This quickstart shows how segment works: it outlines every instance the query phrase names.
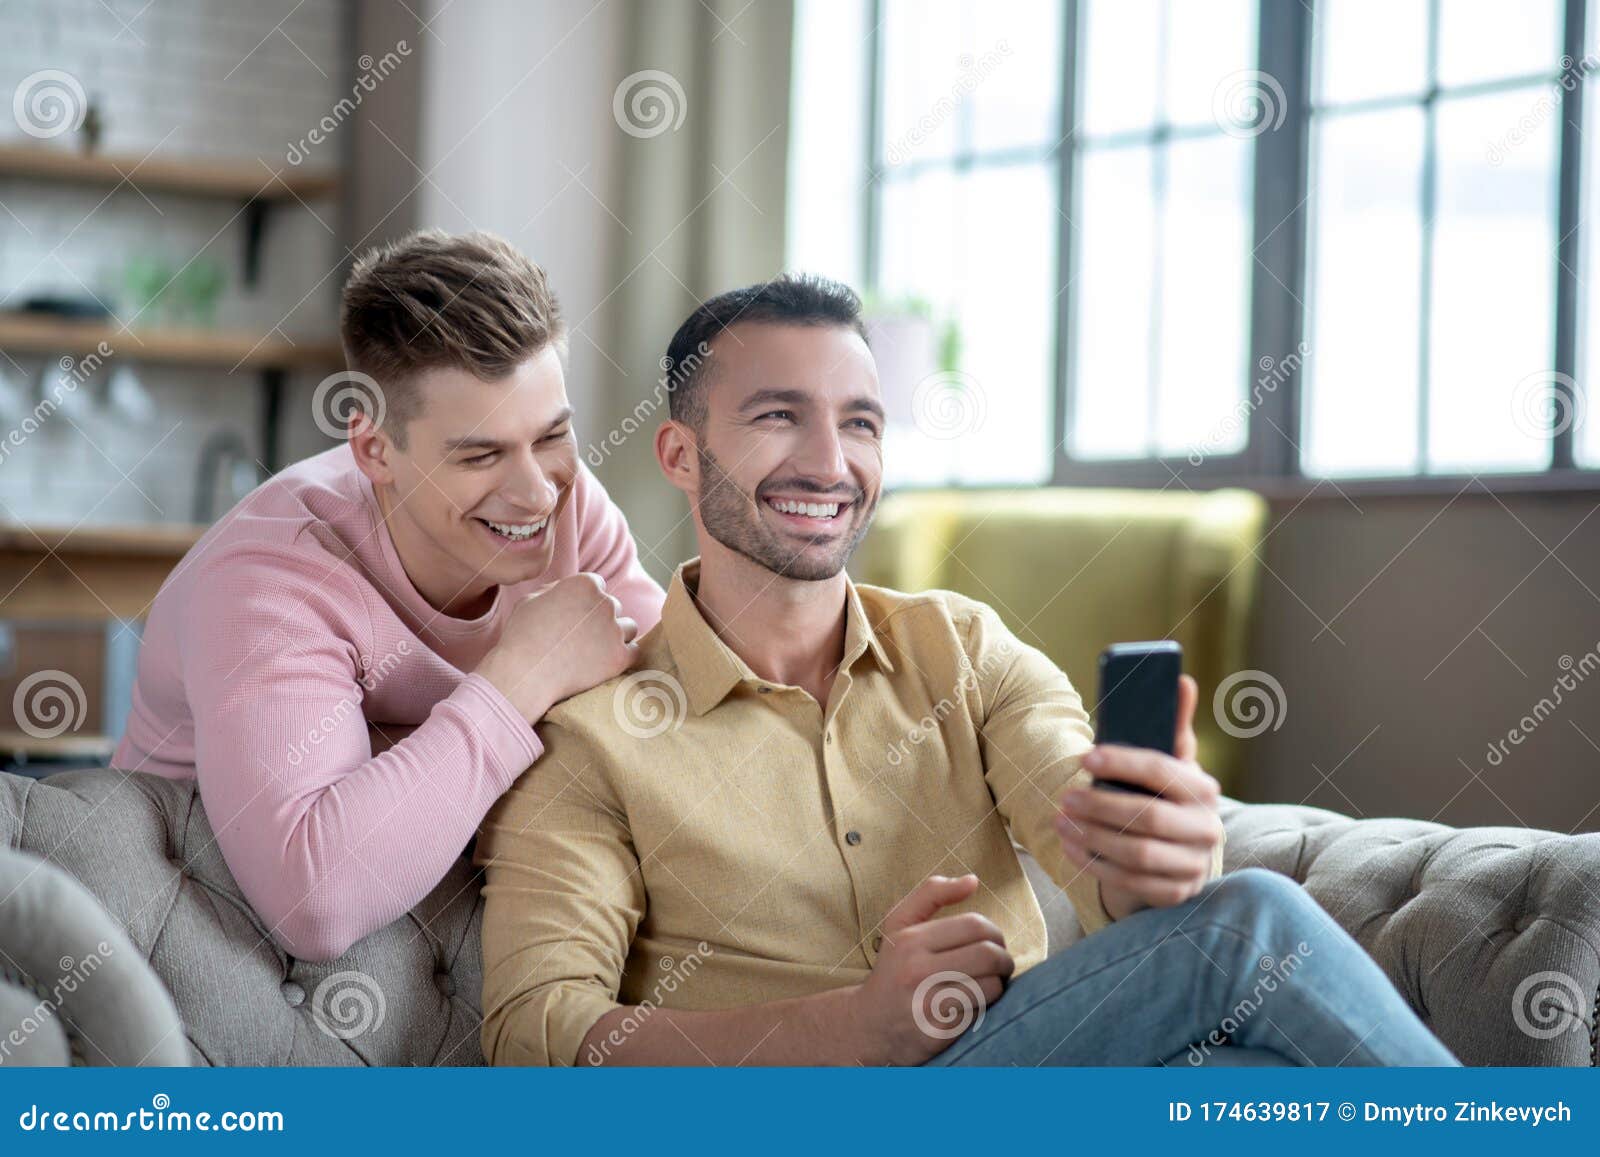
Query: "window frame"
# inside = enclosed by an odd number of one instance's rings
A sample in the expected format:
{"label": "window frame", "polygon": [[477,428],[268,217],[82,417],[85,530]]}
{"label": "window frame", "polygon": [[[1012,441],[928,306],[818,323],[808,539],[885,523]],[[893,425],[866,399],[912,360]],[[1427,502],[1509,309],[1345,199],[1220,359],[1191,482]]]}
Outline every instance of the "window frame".
{"label": "window frame", "polygon": [[[1070,455],[1068,438],[1074,393],[1071,350],[1076,298],[1074,237],[1068,212],[1057,230],[1057,297],[1052,357],[1052,472],[1040,485],[1216,488],[1241,485],[1274,496],[1454,493],[1474,484],[1490,490],[1600,490],[1600,469],[1576,464],[1574,427],[1558,424],[1551,437],[1552,461],[1545,469],[1504,473],[1429,473],[1327,477],[1302,471],[1299,448],[1303,380],[1295,366],[1248,411],[1245,446],[1238,453],[1207,455],[1196,465],[1187,456],[1081,460]],[[1283,124],[1253,137],[1250,295],[1247,325],[1247,398],[1256,382],[1257,368],[1297,353],[1304,338],[1308,295],[1312,116],[1315,3],[1287,4],[1258,0],[1257,69],[1279,82],[1286,100]],[[1581,228],[1584,108],[1589,82],[1582,70],[1589,0],[1564,0],[1556,225],[1558,230],[1552,370],[1571,382],[1577,377],[1582,299],[1581,271],[1589,230]],[[867,95],[869,106],[863,205],[863,284],[878,288],[881,199],[886,172],[878,157],[883,147],[884,0],[870,0]],[[1428,87],[1418,95],[1320,106],[1342,109],[1380,103],[1423,107],[1427,112],[1429,154],[1420,191],[1426,231],[1431,234],[1434,111],[1438,100],[1479,86],[1440,86],[1431,64],[1437,57],[1439,0],[1430,0]],[[1081,0],[1061,0],[1060,126],[1076,125],[1083,76],[1078,57],[1085,19]],[[1080,139],[1064,130],[1050,148],[1025,150],[1055,164],[1058,205],[1077,206]],[[950,161],[928,162],[962,172],[991,160],[959,152]],[[1139,134],[1158,142],[1178,135],[1159,128]]]}

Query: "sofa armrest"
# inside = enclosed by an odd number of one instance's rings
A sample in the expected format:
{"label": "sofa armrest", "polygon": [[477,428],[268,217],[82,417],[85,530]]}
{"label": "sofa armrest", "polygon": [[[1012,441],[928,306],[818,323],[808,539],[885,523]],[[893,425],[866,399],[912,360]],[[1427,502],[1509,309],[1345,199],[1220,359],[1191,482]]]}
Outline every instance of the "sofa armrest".
{"label": "sofa armrest", "polygon": [[52,864],[17,850],[0,847],[0,1036],[0,1065],[80,1064],[186,1066],[189,1062],[188,1042],[171,996],[118,924],[81,884]]}
{"label": "sofa armrest", "polygon": [[1225,802],[1221,811],[1228,831],[1224,870],[1260,865],[1293,877],[1373,957],[1423,1020],[1464,1063],[1502,1065],[1596,1065],[1600,992],[1600,834],[1572,835],[1513,827],[1454,828],[1420,820],[1387,818],[1357,820],[1315,807]]}

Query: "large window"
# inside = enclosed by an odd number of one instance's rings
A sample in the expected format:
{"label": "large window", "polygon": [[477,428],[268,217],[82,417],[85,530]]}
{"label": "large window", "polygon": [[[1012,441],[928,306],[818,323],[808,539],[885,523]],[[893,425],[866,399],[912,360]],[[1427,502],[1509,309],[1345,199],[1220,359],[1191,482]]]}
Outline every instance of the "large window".
{"label": "large window", "polygon": [[847,278],[865,289],[890,414],[889,475],[895,484],[1110,482],[1199,485],[1289,476],[1402,479],[1426,475],[1579,478],[1575,468],[1600,465],[1600,420],[1584,421],[1584,367],[1600,350],[1600,297],[1584,293],[1594,249],[1583,222],[1600,219],[1595,149],[1584,150],[1583,98],[1596,84],[1593,26],[1581,0],[1323,0],[1301,5],[1219,0],[798,0],[791,140],[790,264]]}

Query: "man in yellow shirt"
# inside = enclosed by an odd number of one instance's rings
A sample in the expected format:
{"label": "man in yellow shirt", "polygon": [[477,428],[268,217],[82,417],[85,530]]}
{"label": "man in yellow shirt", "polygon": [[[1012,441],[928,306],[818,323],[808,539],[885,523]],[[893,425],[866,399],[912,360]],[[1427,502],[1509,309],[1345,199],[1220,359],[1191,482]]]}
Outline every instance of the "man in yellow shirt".
{"label": "man in yellow shirt", "polygon": [[[1066,676],[982,604],[945,591],[911,595],[851,583],[844,564],[867,530],[882,486],[883,408],[854,293],[835,282],[787,277],[707,301],[678,330],[667,353],[672,409],[654,444],[663,474],[688,497],[702,553],[673,578],[661,624],[644,638],[632,672],[555,707],[541,726],[546,755],[487,814],[475,856],[485,868],[483,1048],[493,1063],[586,1064],[1152,1064],[1187,1056],[1238,1063],[1454,1064],[1368,956],[1291,879],[1253,868],[1222,876],[1217,782],[1194,762],[1195,682],[1183,678],[1176,755],[1095,745],[1081,699]],[[1012,841],[1018,842],[1065,889],[1089,936],[1047,960],[1044,921]],[[1146,786],[1155,797],[1092,788],[1090,773]]]}

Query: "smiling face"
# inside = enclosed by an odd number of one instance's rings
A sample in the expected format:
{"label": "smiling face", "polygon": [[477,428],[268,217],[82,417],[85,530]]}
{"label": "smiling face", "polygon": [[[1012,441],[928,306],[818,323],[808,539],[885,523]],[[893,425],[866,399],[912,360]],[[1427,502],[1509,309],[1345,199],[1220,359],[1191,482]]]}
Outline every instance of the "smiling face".
{"label": "smiling face", "polygon": [[519,584],[543,574],[552,562],[557,518],[567,502],[578,470],[577,448],[559,355],[548,345],[499,381],[483,381],[464,371],[444,368],[423,371],[418,382],[420,409],[406,427],[403,449],[384,431],[352,432],[352,448],[379,496],[396,549],[414,585],[437,608],[453,614],[470,613],[491,598],[495,587]]}
{"label": "smiling face", "polygon": [[669,478],[689,494],[704,548],[706,537],[783,578],[817,582],[837,576],[869,527],[881,490],[883,414],[874,362],[865,342],[851,329],[838,325],[747,322],[730,327],[713,341],[702,388],[706,410],[696,432],[677,422],[680,437],[692,434],[692,448],[685,448],[683,470],[663,458]]}

